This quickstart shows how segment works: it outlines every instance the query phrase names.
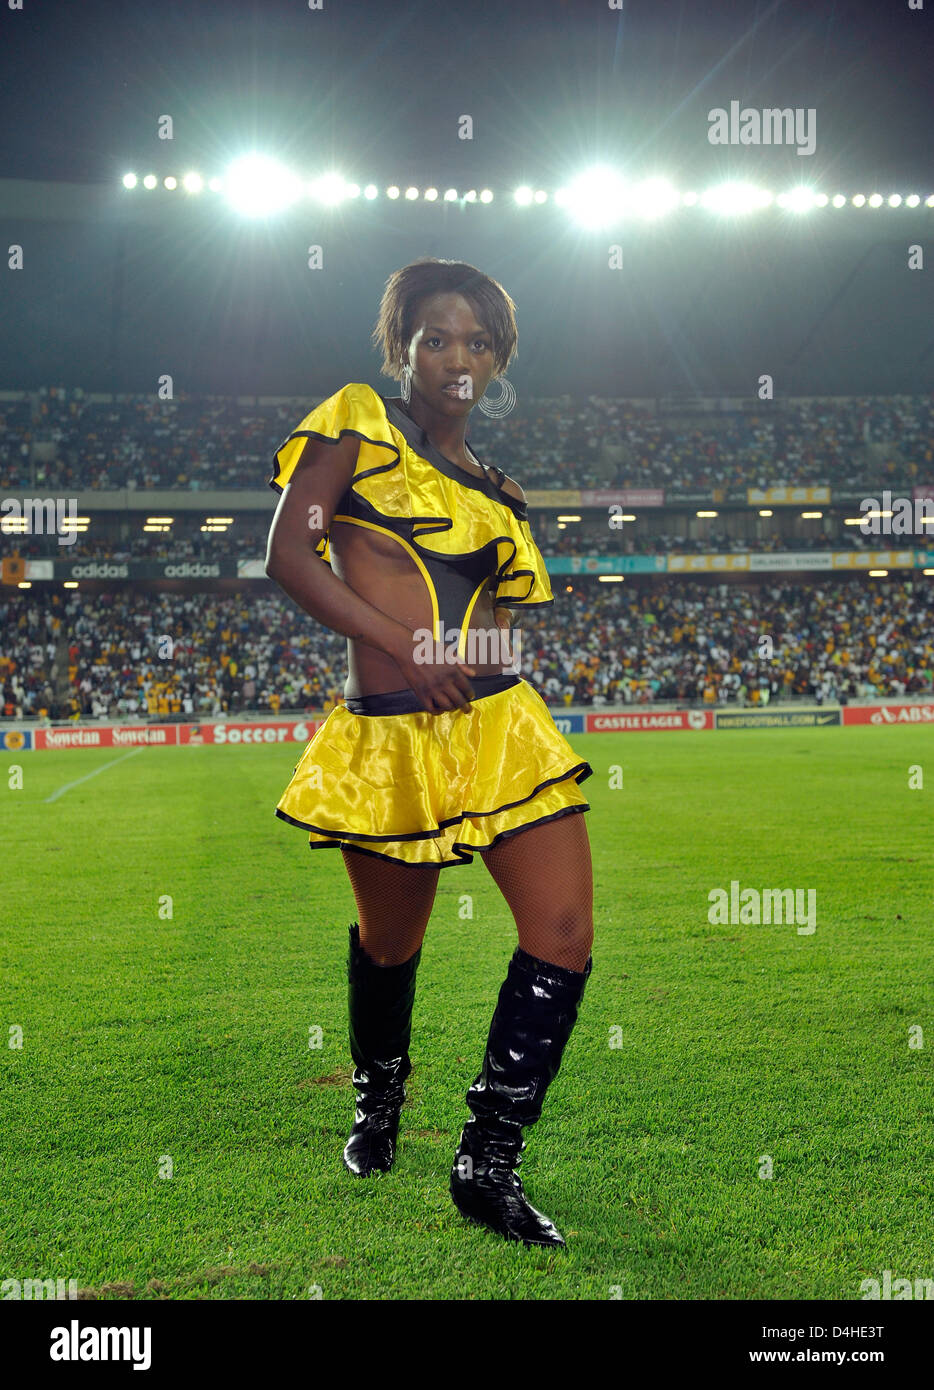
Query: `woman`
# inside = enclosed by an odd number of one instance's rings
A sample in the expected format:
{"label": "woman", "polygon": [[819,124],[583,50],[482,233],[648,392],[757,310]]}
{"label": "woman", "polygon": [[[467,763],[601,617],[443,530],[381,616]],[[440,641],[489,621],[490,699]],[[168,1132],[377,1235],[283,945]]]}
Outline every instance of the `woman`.
{"label": "woman", "polygon": [[554,603],[544,564],[531,536],[524,493],[498,469],[496,479],[467,445],[465,420],[495,373],[505,373],[517,344],[515,306],[501,286],[471,265],[425,258],[393,273],[386,284],[374,337],[383,352],[382,374],[402,381],[402,397],[384,398],[362,383],[351,383],[312,411],[277,451],[272,486],[282,494],[270,531],[266,571],[310,616],[348,638],[348,675],[344,696],[308,745],[276,810],[280,817],[309,831],[311,848],[340,847],[360,916],[351,926],[348,964],[350,1035],[357,1106],[343,1161],[361,1177],[391,1169],[405,1089],[416,973],[441,869],[481,856],[515,918],[519,941],[499,995],[481,1070],[466,1096],[469,1111],[449,1182],[454,1204],[470,1220],[527,1245],[564,1246],[556,1226],[527,1202],[518,1173],[524,1128],[536,1122],[574,1024],[592,962],[592,868],[583,812],[590,809],[578,785],[593,772],[559,733],[541,697],[514,672],[505,640],[513,609]]}

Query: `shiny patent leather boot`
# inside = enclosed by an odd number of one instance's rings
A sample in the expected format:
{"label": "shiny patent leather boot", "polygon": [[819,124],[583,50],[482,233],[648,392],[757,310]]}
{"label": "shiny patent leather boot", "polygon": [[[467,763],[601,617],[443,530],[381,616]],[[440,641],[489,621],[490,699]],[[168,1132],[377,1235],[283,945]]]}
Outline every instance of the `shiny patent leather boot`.
{"label": "shiny patent leather boot", "polygon": [[566,1242],[551,1220],[528,1203],[517,1169],[525,1146],[522,1130],[538,1121],[547,1089],[557,1072],[592,968],[592,956],[581,973],[546,963],[517,947],[498,998],[480,1074],[467,1092],[466,1101],[472,1113],[463,1130],[450,1179],[451,1198],[461,1214],[505,1237],[532,1246],[566,1246]]}
{"label": "shiny patent leather boot", "polygon": [[408,1050],[417,971],[422,948],[403,964],[383,968],[372,961],[360,945],[359,925],[351,924],[348,963],[348,991],[350,1048],[355,1067],[353,1079],[357,1102],[352,1130],[343,1152],[343,1162],[352,1174],[363,1177],[390,1170],[394,1161],[401,1109],[406,1096],[404,1082],[412,1070]]}

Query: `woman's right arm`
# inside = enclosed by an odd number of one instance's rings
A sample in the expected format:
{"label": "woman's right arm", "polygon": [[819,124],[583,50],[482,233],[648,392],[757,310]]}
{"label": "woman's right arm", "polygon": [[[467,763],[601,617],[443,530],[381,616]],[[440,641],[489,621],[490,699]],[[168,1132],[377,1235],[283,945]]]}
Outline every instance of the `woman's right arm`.
{"label": "woman's right arm", "polygon": [[314,551],[322,536],[328,531],[334,513],[355,472],[360,440],[347,434],[337,444],[308,438],[302,456],[281,496],[269,532],[265,571],[305,612],[336,633],[371,646],[392,658],[430,713],[441,712],[455,707],[468,708],[467,701],[473,694],[463,670],[473,670],[462,665],[432,666],[413,662],[413,630],[374,607],[338,578]]}

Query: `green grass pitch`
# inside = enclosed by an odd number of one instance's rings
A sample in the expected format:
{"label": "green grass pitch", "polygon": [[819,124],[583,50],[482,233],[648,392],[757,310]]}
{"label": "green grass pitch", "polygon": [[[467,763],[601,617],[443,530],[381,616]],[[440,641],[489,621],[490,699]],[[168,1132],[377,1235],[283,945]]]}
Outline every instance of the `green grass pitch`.
{"label": "green grass pitch", "polygon": [[[530,1251],[462,1221],[447,1192],[449,1170],[495,1002],[516,939],[512,917],[481,862],[443,870],[419,974],[407,1101],[393,1173],[355,1180],[340,1163],[353,1112],[346,1014],[347,925],[357,914],[339,850],[309,851],[305,835],[272,815],[298,757],[295,746],[8,753],[3,768],[3,1197],[0,1278],[74,1278],[91,1296],[188,1299],[599,1299],[858,1299],[863,1278],[934,1278],[929,1228],[934,875],[934,742],[929,729],[853,729],[573,736],[573,747],[595,767],[587,788],[595,877],[595,967],[563,1065],[528,1141],[521,1171],[530,1200],[555,1220],[569,1242],[567,1252]],[[736,880],[744,887],[816,889],[817,931],[802,936],[793,925],[710,925],[707,894]],[[56,790],[111,761],[113,765],[49,802]],[[23,765],[23,789],[7,788],[8,766]],[[473,895],[473,921],[458,917],[462,894]],[[923,790],[908,787],[913,764],[928,776]],[[159,917],[161,895],[172,896],[172,918]],[[610,787],[612,766],[623,768],[623,788]]]}

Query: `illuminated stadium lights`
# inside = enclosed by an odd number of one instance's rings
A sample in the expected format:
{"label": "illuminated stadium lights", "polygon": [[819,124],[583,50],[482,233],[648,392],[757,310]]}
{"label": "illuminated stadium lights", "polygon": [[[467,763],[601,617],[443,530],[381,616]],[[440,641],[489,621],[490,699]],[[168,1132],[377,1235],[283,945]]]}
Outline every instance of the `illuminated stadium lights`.
{"label": "illuminated stadium lights", "polygon": [[63,587],[67,589],[78,589],[78,581],[69,580],[63,582]]}
{"label": "illuminated stadium lights", "polygon": [[752,184],[739,182],[730,182],[708,189],[701,197],[701,203],[704,208],[720,215],[729,216],[745,215],[766,206],[772,200],[772,195]]}
{"label": "illuminated stadium lights", "polygon": [[487,189],[482,189],[480,195],[480,201],[485,204],[492,202],[494,196],[491,190]]}
{"label": "illuminated stadium lights", "polygon": [[934,207],[934,195],[929,195],[925,202],[925,206],[930,208]]}
{"label": "illuminated stadium lights", "polygon": [[699,202],[699,195],[693,191],[688,191],[683,194],[681,200],[683,206],[693,207]]}
{"label": "illuminated stadium lights", "polygon": [[146,518],[147,524],[172,524],[175,518],[153,516]]}
{"label": "illuminated stadium lights", "polygon": [[820,511],[801,512],[801,519],[822,519],[823,513]]}
{"label": "illuminated stadium lights", "polygon": [[773,515],[773,511],[770,509],[760,509],[758,513],[759,516],[765,518],[771,517]]}
{"label": "illuminated stadium lights", "polygon": [[913,208],[917,207],[920,202],[920,197],[916,194],[910,194],[905,200],[906,206]]}
{"label": "illuminated stadium lights", "polygon": [[327,206],[335,206],[351,196],[350,186],[340,174],[331,172],[316,179],[309,184],[309,193],[314,199]]}
{"label": "illuminated stadium lights", "polygon": [[637,518],[635,514],[621,514],[619,519],[624,522],[634,522]]}
{"label": "illuminated stadium lights", "polygon": [[832,200],[832,205],[836,208],[845,206],[847,201],[845,196],[841,194],[835,194]]}
{"label": "illuminated stadium lights", "polygon": [[19,582],[17,586],[20,589],[28,589],[32,587],[31,581],[24,581]]}
{"label": "illuminated stadium lights", "polygon": [[204,184],[202,176],[195,172],[190,172],[183,177],[183,188],[190,193],[199,193],[203,190]]}
{"label": "illuminated stadium lights", "polygon": [[231,517],[205,517],[206,524],[228,525],[233,524],[235,518]]}
{"label": "illuminated stadium lights", "polygon": [[567,206],[577,223],[586,228],[597,229],[619,220],[624,213],[626,199],[624,183],[613,170],[601,166],[588,171],[573,182],[567,190],[559,190],[563,195],[560,203]]}
{"label": "illuminated stadium lights", "polygon": [[445,201],[456,201],[458,196],[456,189],[450,188],[445,191],[444,198]]}
{"label": "illuminated stadium lights", "polygon": [[173,176],[167,176],[163,181],[164,187],[169,190],[173,190],[177,188],[177,179]]}
{"label": "illuminated stadium lights", "polygon": [[156,176],[152,174],[147,174],[143,180],[143,186],[148,190],[156,188],[158,183],[158,180]]}
{"label": "illuminated stadium lights", "polygon": [[301,185],[297,177],[277,161],[263,155],[247,155],[233,163],[227,173],[225,181],[228,201],[242,215],[248,217],[263,217],[277,213],[296,201],[301,192]]}
{"label": "illuminated stadium lights", "polygon": [[887,569],[868,570],[869,577],[887,577],[889,573]]}
{"label": "illuminated stadium lights", "polygon": [[166,533],[170,531],[170,526],[166,525],[145,524],[142,528],[143,531],[149,533]]}
{"label": "illuminated stadium lights", "polygon": [[790,191],[780,193],[776,199],[777,204],[784,209],[799,213],[808,212],[814,207],[816,199],[813,190],[800,186]]}
{"label": "illuminated stadium lights", "polygon": [[128,173],[123,176],[122,184],[123,183],[124,188],[131,189],[137,186],[137,176],[133,173]]}
{"label": "illuminated stadium lights", "polygon": [[221,533],[225,533],[229,528],[223,525],[211,525],[205,524],[200,527],[201,532]]}
{"label": "illuminated stadium lights", "polygon": [[868,200],[870,207],[876,208],[882,205],[883,199],[881,195],[877,193],[873,193]]}
{"label": "illuminated stadium lights", "polygon": [[934,568],[926,568],[921,571],[924,576],[934,576]]}
{"label": "illuminated stadium lights", "polygon": [[654,178],[642,182],[634,191],[632,205],[636,214],[647,221],[664,215],[671,211],[679,203],[679,195],[668,180],[661,178]]}
{"label": "illuminated stadium lights", "polygon": [[416,200],[419,196],[419,191],[415,186],[411,186],[406,189],[405,196],[407,200]]}
{"label": "illuminated stadium lights", "polygon": [[438,197],[438,189],[431,187],[425,190],[424,197],[426,201],[436,201]]}
{"label": "illuminated stadium lights", "polygon": [[559,523],[580,522],[582,519],[580,515],[574,514],[559,514],[556,519]]}
{"label": "illuminated stadium lights", "polygon": [[606,574],[598,576],[598,582],[614,583],[619,582],[624,582],[624,576],[620,575]]}
{"label": "illuminated stadium lights", "polygon": [[814,204],[822,208],[827,206],[829,201],[828,196],[825,194],[821,193],[814,196]]}
{"label": "illuminated stadium lights", "polygon": [[897,194],[892,194],[887,201],[889,206],[894,208],[900,206],[902,200],[901,196]]}
{"label": "illuminated stadium lights", "polygon": [[516,189],[514,195],[514,201],[520,206],[527,206],[531,205],[533,198],[533,190],[528,185],[523,185]]}
{"label": "illuminated stadium lights", "polygon": [[76,531],[86,532],[90,522],[90,518],[86,516],[80,516],[73,518],[63,518],[60,525],[61,532]]}
{"label": "illuminated stadium lights", "polygon": [[853,196],[852,201],[853,206],[862,207],[866,202],[865,196],[861,194],[857,194]]}
{"label": "illuminated stadium lights", "polygon": [[475,189],[471,189],[464,194],[464,201],[469,202],[475,202],[477,198],[477,194]]}
{"label": "illuminated stadium lights", "polygon": [[223,180],[218,177],[214,177],[209,180],[208,187],[211,192],[221,192],[223,188]]}
{"label": "illuminated stadium lights", "polygon": [[367,184],[363,191],[364,198],[368,200],[374,200],[378,195],[378,187],[374,184]]}
{"label": "illuminated stadium lights", "polygon": [[543,190],[536,190],[534,197],[534,201],[538,204],[542,204],[547,200],[548,194]]}
{"label": "illuminated stadium lights", "polygon": [[714,518],[718,516],[718,511],[698,510],[695,515],[699,518]]}
{"label": "illuminated stadium lights", "polygon": [[391,185],[386,189],[387,196],[392,199],[397,199],[400,195],[400,191],[397,185]]}

